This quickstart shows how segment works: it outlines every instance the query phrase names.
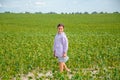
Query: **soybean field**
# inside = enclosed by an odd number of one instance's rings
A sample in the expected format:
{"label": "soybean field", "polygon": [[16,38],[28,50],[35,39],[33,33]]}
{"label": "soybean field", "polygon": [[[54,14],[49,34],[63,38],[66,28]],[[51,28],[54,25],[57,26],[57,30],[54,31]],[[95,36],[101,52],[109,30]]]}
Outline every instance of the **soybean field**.
{"label": "soybean field", "polygon": [[[0,80],[120,80],[120,14],[28,14],[0,13]],[[71,72],[69,73],[65,71],[63,73],[59,73],[59,70],[58,61],[53,55],[53,46],[54,38],[57,32],[57,27],[56,27],[58,23],[63,23],[65,26],[65,30],[64,30],[68,38],[69,44],[69,49],[67,55],[68,53],[69,59],[67,63],[66,62],[67,66],[71,69]]]}

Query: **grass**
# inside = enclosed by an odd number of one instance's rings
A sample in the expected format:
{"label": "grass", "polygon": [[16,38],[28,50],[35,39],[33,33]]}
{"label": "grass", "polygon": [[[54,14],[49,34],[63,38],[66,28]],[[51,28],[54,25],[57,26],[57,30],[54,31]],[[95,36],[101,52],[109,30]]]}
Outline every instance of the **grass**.
{"label": "grass", "polygon": [[[62,14],[64,15],[56,14],[0,14],[0,79],[21,79],[21,75],[27,75],[29,72],[34,73],[35,77],[36,78],[40,80],[43,79],[55,79],[60,80],[69,79],[69,78],[71,74],[71,80],[87,80],[92,79],[99,80],[103,79],[104,80],[108,79],[109,80],[119,80],[120,78],[120,14],[97,14],[91,15],[87,14],[77,15],[68,15]],[[65,27],[65,31],[67,35],[69,42],[69,48],[68,55],[70,58],[68,62],[67,61],[68,68],[69,66],[72,71],[73,72],[69,74],[65,72],[61,74],[58,72],[58,68],[57,59],[54,58],[52,50],[54,37],[56,33],[56,25],[59,23],[64,23]],[[40,73],[43,74],[48,74],[46,73],[50,71],[53,76],[54,77],[46,77],[45,75],[41,77],[38,77]],[[29,80],[33,77],[29,76]],[[37,70],[35,69],[38,68]],[[34,72],[32,71],[35,70]]]}

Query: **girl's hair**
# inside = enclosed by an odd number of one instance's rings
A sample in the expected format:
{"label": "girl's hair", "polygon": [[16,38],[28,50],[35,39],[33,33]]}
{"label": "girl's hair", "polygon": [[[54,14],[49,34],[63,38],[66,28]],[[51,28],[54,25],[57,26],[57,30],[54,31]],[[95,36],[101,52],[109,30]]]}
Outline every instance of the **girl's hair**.
{"label": "girl's hair", "polygon": [[63,26],[64,29],[64,25],[63,24],[59,24],[58,23],[57,28],[60,26]]}

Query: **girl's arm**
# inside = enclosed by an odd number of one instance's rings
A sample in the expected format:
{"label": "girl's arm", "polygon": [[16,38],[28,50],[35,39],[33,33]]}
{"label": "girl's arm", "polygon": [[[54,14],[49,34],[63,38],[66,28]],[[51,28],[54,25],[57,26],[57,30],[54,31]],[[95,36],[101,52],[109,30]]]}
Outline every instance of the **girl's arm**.
{"label": "girl's arm", "polygon": [[63,47],[63,57],[66,57],[67,55],[68,45],[68,41],[67,37],[63,37],[62,39]]}

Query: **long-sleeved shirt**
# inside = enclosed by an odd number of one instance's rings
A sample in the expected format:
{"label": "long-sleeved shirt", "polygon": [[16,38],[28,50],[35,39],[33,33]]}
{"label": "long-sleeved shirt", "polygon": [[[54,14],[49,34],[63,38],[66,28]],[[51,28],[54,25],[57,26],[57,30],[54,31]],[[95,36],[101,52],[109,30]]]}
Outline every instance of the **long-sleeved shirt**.
{"label": "long-sleeved shirt", "polygon": [[65,33],[63,32],[61,33],[56,34],[54,41],[54,48],[55,56],[60,57],[62,57],[65,52],[67,55],[68,45],[68,40]]}

